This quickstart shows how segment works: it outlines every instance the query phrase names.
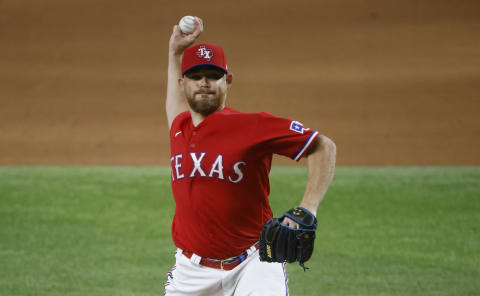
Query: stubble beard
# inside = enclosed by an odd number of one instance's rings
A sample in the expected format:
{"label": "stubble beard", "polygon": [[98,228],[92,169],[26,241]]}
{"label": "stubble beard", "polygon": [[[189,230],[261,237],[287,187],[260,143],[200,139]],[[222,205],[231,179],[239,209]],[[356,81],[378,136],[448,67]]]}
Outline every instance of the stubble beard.
{"label": "stubble beard", "polygon": [[195,98],[197,94],[193,94],[192,96],[187,97],[187,100],[190,107],[194,112],[201,114],[204,116],[206,116],[216,111],[220,108],[221,104],[221,102],[220,95],[216,94],[215,94],[214,98],[207,98],[195,99]]}

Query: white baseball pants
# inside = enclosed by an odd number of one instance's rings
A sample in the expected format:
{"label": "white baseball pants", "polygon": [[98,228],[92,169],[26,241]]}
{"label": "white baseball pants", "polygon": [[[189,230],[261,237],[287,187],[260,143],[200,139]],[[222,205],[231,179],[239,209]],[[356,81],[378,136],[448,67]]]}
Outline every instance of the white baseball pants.
{"label": "white baseball pants", "polygon": [[258,249],[252,253],[239,265],[232,270],[228,271],[204,266],[198,264],[200,257],[195,255],[189,259],[182,254],[182,250],[178,249],[175,255],[176,259],[176,264],[167,275],[167,281],[165,285],[165,296],[262,296],[288,296],[288,280],[286,276],[285,265],[281,263],[269,263],[260,261]]}

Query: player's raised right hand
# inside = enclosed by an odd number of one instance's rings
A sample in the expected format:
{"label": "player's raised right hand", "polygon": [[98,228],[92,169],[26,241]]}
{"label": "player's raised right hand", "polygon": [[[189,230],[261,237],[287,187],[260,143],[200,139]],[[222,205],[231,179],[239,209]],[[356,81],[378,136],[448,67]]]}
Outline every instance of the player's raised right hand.
{"label": "player's raised right hand", "polygon": [[180,29],[179,25],[175,25],[170,39],[169,45],[169,49],[172,54],[177,55],[181,55],[186,48],[192,45],[199,36],[203,30],[203,22],[201,18],[195,16],[195,25],[196,23],[195,30],[190,34],[184,34]]}

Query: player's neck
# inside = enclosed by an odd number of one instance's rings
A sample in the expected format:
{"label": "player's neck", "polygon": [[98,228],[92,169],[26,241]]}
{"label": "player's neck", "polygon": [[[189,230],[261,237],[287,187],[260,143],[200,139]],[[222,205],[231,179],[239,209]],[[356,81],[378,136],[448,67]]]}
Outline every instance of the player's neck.
{"label": "player's neck", "polygon": [[197,126],[207,117],[201,114],[191,110],[190,113],[191,113],[192,121],[193,124],[195,128]]}
{"label": "player's neck", "polygon": [[[198,113],[190,109],[190,112],[192,120],[194,127],[198,126],[205,118],[211,114],[213,114],[211,113],[207,115],[204,115],[200,113]],[[225,104],[222,104],[217,110],[213,112],[213,113],[216,112],[223,110],[225,108]]]}

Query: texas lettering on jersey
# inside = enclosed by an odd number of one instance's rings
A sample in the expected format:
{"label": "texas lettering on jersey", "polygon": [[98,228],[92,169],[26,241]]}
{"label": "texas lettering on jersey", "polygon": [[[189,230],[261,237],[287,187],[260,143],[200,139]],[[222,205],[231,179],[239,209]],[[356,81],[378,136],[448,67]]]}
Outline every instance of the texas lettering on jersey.
{"label": "texas lettering on jersey", "polygon": [[[227,176],[224,175],[223,155],[219,154],[215,157],[215,161],[210,164],[205,164],[204,161],[207,152],[191,152],[185,157],[183,153],[172,156],[170,160],[172,165],[172,182],[187,178],[203,177],[216,178],[222,180],[227,180],[232,183],[238,183],[243,179],[244,175],[241,169],[242,166],[246,166],[246,162],[242,161],[238,161],[234,163],[232,168],[233,172]],[[186,172],[182,169],[186,167],[192,167],[191,172]],[[188,161],[189,165],[184,165],[184,161]]]}
{"label": "texas lettering on jersey", "polygon": [[228,258],[242,253],[257,241],[264,223],[273,217],[268,198],[270,191],[269,175],[273,154],[283,155],[296,161],[306,155],[309,148],[319,133],[309,129],[299,122],[265,113],[245,113],[226,107],[222,110],[212,113],[195,127],[189,111],[179,114],[172,123],[170,134],[171,155],[170,153],[172,192],[175,202],[175,213],[172,225],[172,237],[176,246],[183,250],[187,250],[206,258]]}

